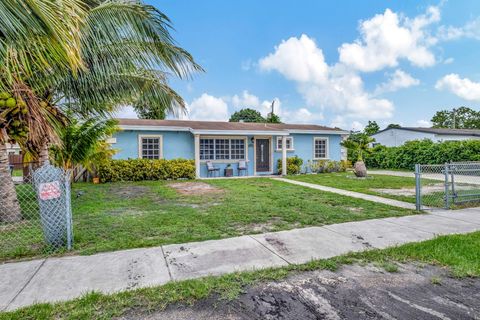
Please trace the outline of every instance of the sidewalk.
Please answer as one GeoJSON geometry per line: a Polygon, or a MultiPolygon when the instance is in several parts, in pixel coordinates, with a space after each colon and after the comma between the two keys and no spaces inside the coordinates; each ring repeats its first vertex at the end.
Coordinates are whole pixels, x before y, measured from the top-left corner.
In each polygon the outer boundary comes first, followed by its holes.
{"type": "Polygon", "coordinates": [[[458,233],[467,233],[480,230],[480,208],[450,211],[441,211],[431,214],[368,220],[285,231],[192,243],[168,245],[157,247],[118,251],[87,256],[76,256],[44,259],[0,265],[0,310],[12,310],[39,302],[52,302],[72,299],[91,291],[110,293],[143,287],[163,285],[168,282],[212,275],[219,275],[232,272],[304,263],[314,259],[324,259],[356,251],[361,251],[373,248],[384,248],[405,243],[430,239],[438,235],[458,233]]]}

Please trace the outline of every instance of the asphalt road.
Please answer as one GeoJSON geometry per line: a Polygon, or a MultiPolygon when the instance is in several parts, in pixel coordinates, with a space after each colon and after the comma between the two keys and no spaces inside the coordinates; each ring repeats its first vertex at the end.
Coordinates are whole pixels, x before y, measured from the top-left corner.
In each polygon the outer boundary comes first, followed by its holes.
{"type": "Polygon", "coordinates": [[[338,272],[320,271],[297,274],[283,281],[267,283],[250,288],[246,288],[246,292],[233,301],[220,300],[214,297],[198,302],[194,306],[174,305],[165,310],[146,314],[139,311],[134,311],[121,319],[206,319],[210,320],[221,319],[396,319],[444,319],[480,319],[480,279],[457,279],[450,277],[446,271],[432,266],[401,265],[398,272],[389,273],[378,267],[353,265],[341,268],[338,272]]]}

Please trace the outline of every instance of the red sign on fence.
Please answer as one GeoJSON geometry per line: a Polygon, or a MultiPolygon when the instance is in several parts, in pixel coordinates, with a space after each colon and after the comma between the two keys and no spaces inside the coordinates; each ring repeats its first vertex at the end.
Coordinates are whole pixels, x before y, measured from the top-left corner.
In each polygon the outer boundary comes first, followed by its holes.
{"type": "Polygon", "coordinates": [[[40,199],[43,200],[49,200],[59,198],[61,195],[60,185],[59,181],[52,181],[54,182],[42,183],[39,186],[39,191],[40,199]]]}

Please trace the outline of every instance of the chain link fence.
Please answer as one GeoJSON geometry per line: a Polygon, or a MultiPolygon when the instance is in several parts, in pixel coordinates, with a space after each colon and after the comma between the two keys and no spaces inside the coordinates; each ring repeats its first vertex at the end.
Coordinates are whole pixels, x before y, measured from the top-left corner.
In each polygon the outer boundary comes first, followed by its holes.
{"type": "Polygon", "coordinates": [[[455,163],[448,163],[440,165],[416,165],[415,171],[416,179],[416,204],[418,210],[433,209],[438,208],[449,209],[480,206],[480,162],[457,162],[455,163]]]}
{"type": "Polygon", "coordinates": [[[1,193],[0,200],[0,261],[26,256],[30,256],[61,251],[71,249],[73,240],[70,190],[70,182],[71,172],[49,165],[45,165],[35,170],[29,171],[28,175],[0,174],[1,193]]]}

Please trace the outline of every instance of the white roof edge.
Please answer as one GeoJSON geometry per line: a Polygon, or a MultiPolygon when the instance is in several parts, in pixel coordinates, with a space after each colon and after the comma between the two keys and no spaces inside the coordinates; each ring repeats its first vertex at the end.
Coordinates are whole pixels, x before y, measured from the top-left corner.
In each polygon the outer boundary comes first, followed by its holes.
{"type": "Polygon", "coordinates": [[[141,125],[119,125],[120,128],[124,130],[134,130],[155,131],[191,131],[192,129],[188,127],[183,127],[165,126],[161,126],[141,125]]]}
{"type": "Polygon", "coordinates": [[[124,130],[132,130],[155,131],[186,131],[191,132],[194,134],[236,134],[259,135],[280,135],[278,136],[288,135],[292,133],[322,134],[335,134],[340,135],[345,134],[349,134],[349,131],[324,130],[312,130],[290,129],[285,129],[276,131],[266,130],[222,130],[194,129],[188,127],[166,126],[138,125],[119,125],[120,128],[124,130]]]}
{"type": "Polygon", "coordinates": [[[246,130],[209,130],[199,129],[197,130],[192,130],[190,131],[194,134],[219,134],[217,135],[233,134],[242,135],[240,134],[247,135],[278,135],[282,136],[285,135],[285,136],[289,135],[289,132],[285,131],[274,131],[246,130]]]}
{"type": "Polygon", "coordinates": [[[290,133],[301,133],[320,134],[337,134],[341,135],[346,134],[350,134],[350,132],[342,130],[310,130],[292,129],[285,129],[290,133]]]}

